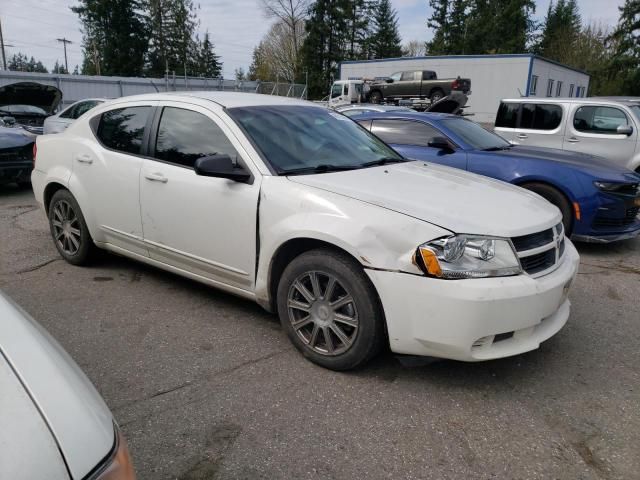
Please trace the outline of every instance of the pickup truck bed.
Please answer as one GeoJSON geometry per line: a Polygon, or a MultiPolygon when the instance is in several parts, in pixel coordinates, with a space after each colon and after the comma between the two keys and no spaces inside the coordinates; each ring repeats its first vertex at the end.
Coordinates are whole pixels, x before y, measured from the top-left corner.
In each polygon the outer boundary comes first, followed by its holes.
{"type": "Polygon", "coordinates": [[[370,84],[369,94],[369,100],[373,103],[379,103],[383,101],[396,101],[402,99],[430,99],[433,103],[448,95],[453,91],[459,91],[465,94],[469,94],[471,87],[471,79],[457,77],[459,78],[438,79],[435,72],[427,70],[413,71],[396,72],[388,78],[384,80],[376,81],[370,84]]]}

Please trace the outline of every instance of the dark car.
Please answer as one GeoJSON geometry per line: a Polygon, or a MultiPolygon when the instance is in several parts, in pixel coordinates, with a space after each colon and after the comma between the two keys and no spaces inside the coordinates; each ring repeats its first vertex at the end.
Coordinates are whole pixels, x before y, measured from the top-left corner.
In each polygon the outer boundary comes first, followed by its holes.
{"type": "Polygon", "coordinates": [[[407,158],[432,162],[466,170],[521,186],[539,194],[558,207],[562,213],[565,230],[574,240],[604,242],[634,237],[640,234],[640,175],[596,156],[548,148],[517,146],[490,132],[470,120],[452,115],[427,113],[394,112],[365,114],[354,119],[407,158]]]}
{"type": "Polygon", "coordinates": [[[30,186],[30,176],[33,166],[33,152],[35,137],[27,133],[22,128],[11,128],[0,125],[0,184],[3,184],[15,182],[22,187],[30,186]]]}
{"type": "Polygon", "coordinates": [[[390,77],[375,81],[370,85],[369,98],[372,103],[379,103],[383,101],[397,101],[411,98],[430,99],[433,104],[456,90],[466,94],[471,90],[471,80],[467,78],[456,78],[438,79],[436,72],[428,70],[413,70],[393,73],[390,77]]]}
{"type": "Polygon", "coordinates": [[[0,87],[0,118],[5,117],[13,119],[17,125],[34,134],[42,134],[44,121],[48,116],[52,115],[62,99],[62,93],[57,87],[33,82],[19,82],[0,87]]]}

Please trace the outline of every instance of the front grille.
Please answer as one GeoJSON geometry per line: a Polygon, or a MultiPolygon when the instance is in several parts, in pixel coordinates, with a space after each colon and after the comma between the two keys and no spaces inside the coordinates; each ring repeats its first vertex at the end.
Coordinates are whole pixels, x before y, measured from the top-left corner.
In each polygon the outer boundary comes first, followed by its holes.
{"type": "Polygon", "coordinates": [[[552,269],[558,262],[563,255],[565,250],[565,242],[562,224],[559,224],[552,228],[526,235],[510,238],[519,258],[523,271],[530,275],[535,275],[552,269]]]}
{"type": "Polygon", "coordinates": [[[32,159],[32,148],[30,144],[29,146],[25,147],[13,148],[9,148],[0,150],[0,163],[7,163],[25,161],[32,159]]]}
{"type": "Polygon", "coordinates": [[[600,212],[596,216],[593,222],[593,227],[602,229],[611,228],[621,228],[630,225],[635,222],[640,210],[640,207],[632,207],[625,210],[623,217],[611,217],[600,212]]]}
{"type": "Polygon", "coordinates": [[[551,267],[555,264],[556,258],[556,254],[555,247],[551,249],[531,256],[521,258],[520,260],[522,267],[527,273],[532,274],[538,273],[551,267]]]}
{"type": "Polygon", "coordinates": [[[553,241],[553,229],[549,229],[543,231],[527,235],[516,237],[512,237],[512,241],[517,252],[520,252],[540,247],[550,243],[553,241]]]}

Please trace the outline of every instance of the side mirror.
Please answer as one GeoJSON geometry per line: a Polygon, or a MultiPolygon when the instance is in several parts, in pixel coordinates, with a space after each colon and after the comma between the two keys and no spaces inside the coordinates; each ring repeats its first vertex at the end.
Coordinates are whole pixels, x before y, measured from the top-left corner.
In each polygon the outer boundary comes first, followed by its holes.
{"type": "Polygon", "coordinates": [[[618,134],[623,134],[629,136],[633,133],[633,127],[629,125],[621,125],[617,127],[616,132],[618,134]]]}
{"type": "Polygon", "coordinates": [[[443,137],[434,137],[429,140],[428,145],[430,147],[442,150],[450,151],[454,151],[451,145],[447,139],[443,137]]]}
{"type": "Polygon", "coordinates": [[[389,78],[385,79],[385,82],[388,83],[393,83],[394,81],[394,79],[392,78],[389,78]]]}
{"type": "Polygon", "coordinates": [[[241,166],[234,164],[230,156],[225,154],[217,154],[211,156],[201,157],[195,161],[194,168],[196,174],[202,176],[224,178],[243,183],[247,183],[251,178],[251,174],[241,166]]]}

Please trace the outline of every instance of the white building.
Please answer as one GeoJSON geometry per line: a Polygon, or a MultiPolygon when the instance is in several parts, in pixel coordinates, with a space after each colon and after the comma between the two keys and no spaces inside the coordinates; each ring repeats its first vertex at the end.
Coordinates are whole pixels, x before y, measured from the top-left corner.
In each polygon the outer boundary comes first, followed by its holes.
{"type": "Polygon", "coordinates": [[[501,55],[466,55],[444,56],[410,57],[360,61],[344,61],[339,66],[339,79],[385,77],[399,71],[412,70],[434,70],[440,78],[454,78],[458,76],[471,79],[471,87],[472,93],[469,98],[468,107],[465,112],[474,114],[473,121],[493,123],[501,99],[523,96],[556,97],[585,97],[588,91],[590,76],[584,72],[532,54],[505,54],[501,55]]]}

